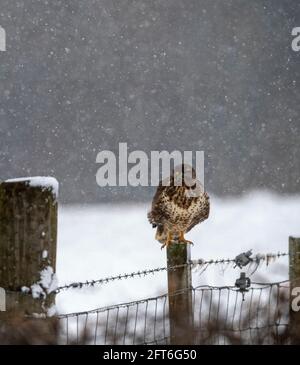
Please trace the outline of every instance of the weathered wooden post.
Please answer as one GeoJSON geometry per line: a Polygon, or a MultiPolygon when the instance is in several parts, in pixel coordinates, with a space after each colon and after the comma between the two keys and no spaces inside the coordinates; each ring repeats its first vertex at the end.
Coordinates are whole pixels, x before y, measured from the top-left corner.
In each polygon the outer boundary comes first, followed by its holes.
{"type": "Polygon", "coordinates": [[[192,331],[193,327],[192,289],[191,265],[186,265],[190,260],[190,245],[177,243],[175,244],[171,244],[167,249],[167,264],[168,268],[175,266],[183,265],[173,270],[168,270],[168,282],[169,304],[170,336],[171,340],[170,341],[172,345],[178,345],[191,344],[193,337],[192,331]]]}
{"type": "Polygon", "coordinates": [[[290,291],[290,331],[292,343],[299,345],[300,343],[300,238],[289,237],[289,269],[290,291]]]}
{"type": "Polygon", "coordinates": [[[54,302],[54,293],[47,295],[47,291],[52,291],[50,287],[55,279],[57,234],[57,200],[58,182],[53,178],[36,177],[11,180],[0,183],[0,286],[6,290],[6,308],[8,313],[16,311],[20,314],[45,313],[54,302]],[[22,293],[21,289],[26,292],[26,287],[30,289],[31,294],[22,293]]]}

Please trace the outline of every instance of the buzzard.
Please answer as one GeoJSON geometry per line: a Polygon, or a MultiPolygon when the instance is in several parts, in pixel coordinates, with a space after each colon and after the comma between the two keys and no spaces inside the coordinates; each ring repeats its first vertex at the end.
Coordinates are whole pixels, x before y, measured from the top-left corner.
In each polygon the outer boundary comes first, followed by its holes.
{"type": "Polygon", "coordinates": [[[182,164],[174,168],[170,177],[168,187],[161,180],[153,199],[151,210],[148,214],[148,219],[153,228],[157,228],[155,239],[162,243],[162,248],[167,247],[172,243],[177,242],[188,244],[192,244],[192,242],[185,239],[184,234],[189,231],[195,226],[208,218],[210,206],[208,194],[204,190],[202,185],[196,178],[195,170],[191,166],[182,164]]]}

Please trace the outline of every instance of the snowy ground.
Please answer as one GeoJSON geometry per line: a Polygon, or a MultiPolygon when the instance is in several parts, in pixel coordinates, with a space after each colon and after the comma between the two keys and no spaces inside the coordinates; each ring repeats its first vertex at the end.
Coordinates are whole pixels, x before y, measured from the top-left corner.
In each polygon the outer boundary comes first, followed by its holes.
{"type": "MultiPolygon", "coordinates": [[[[62,206],[59,212],[59,234],[57,272],[60,285],[76,281],[84,281],[149,268],[166,266],[166,253],[154,239],[155,230],[148,224],[146,216],[149,204],[132,205],[62,206]]],[[[227,199],[211,197],[211,212],[209,220],[193,229],[186,237],[196,243],[192,248],[192,259],[205,258],[203,259],[232,258],[244,251],[251,249],[256,253],[288,251],[288,235],[300,236],[300,196],[280,196],[265,192],[254,192],[243,197],[227,199]]],[[[166,273],[162,272],[145,278],[130,279],[103,285],[97,288],[73,289],[60,293],[57,297],[58,313],[64,313],[93,309],[102,306],[134,300],[166,292],[166,273]]],[[[234,281],[239,275],[240,270],[218,266],[209,268],[201,276],[196,270],[193,275],[194,285],[206,284],[213,285],[234,285],[234,281]]],[[[276,281],[288,278],[287,258],[281,258],[268,267],[262,266],[252,277],[252,281],[276,281]]]]}

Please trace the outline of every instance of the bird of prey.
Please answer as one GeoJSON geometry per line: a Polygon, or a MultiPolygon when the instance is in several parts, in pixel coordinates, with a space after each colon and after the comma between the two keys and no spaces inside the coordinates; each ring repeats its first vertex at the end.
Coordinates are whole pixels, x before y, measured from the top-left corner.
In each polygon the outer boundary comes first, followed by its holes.
{"type": "Polygon", "coordinates": [[[162,248],[167,247],[172,243],[177,243],[192,244],[192,242],[185,239],[184,234],[189,231],[195,226],[208,218],[210,207],[209,196],[204,190],[202,185],[196,178],[195,170],[190,165],[182,164],[174,168],[168,182],[168,186],[162,182],[166,180],[161,180],[153,199],[151,210],[148,214],[148,219],[153,228],[157,228],[155,239],[162,243],[162,248]]]}

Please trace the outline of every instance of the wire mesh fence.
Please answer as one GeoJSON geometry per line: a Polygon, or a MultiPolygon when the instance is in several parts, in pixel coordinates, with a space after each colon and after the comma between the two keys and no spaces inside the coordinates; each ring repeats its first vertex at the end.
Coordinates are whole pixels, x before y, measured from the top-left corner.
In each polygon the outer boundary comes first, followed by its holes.
{"type": "MultiPolygon", "coordinates": [[[[288,325],[289,301],[288,303],[289,281],[275,283],[255,284],[246,292],[244,299],[242,294],[236,287],[228,286],[219,287],[207,286],[201,286],[185,290],[191,290],[193,305],[193,320],[190,339],[184,338],[182,343],[203,344],[219,344],[236,343],[259,344],[273,344],[280,343],[288,325]]],[[[170,336],[169,309],[169,297],[184,295],[181,291],[170,295],[166,294],[142,300],[106,307],[84,312],[72,313],[58,316],[61,324],[61,343],[67,344],[72,343],[81,343],[83,338],[88,338],[88,344],[169,344],[173,341],[170,336]]]]}
{"type": "MultiPolygon", "coordinates": [[[[289,254],[279,252],[275,254],[255,255],[253,258],[250,250],[231,259],[203,260],[204,259],[193,260],[181,265],[150,269],[83,282],[75,282],[53,289],[52,293],[57,294],[67,290],[73,291],[86,287],[105,284],[119,280],[125,280],[137,277],[143,277],[165,271],[168,275],[168,283],[173,272],[179,271],[189,276],[185,269],[195,269],[197,275],[201,274],[210,267],[222,266],[222,270],[228,267],[246,268],[246,272],[241,273],[240,278],[236,279],[235,286],[218,286],[204,285],[192,287],[192,281],[185,281],[182,289],[174,291],[174,287],[169,285],[169,292],[165,294],[140,300],[102,307],[87,311],[55,315],[53,319],[56,326],[51,341],[63,344],[128,345],[144,344],[148,345],[189,344],[278,344],[290,342],[288,333],[291,321],[289,317],[290,299],[290,281],[267,283],[251,283],[250,277],[264,263],[268,266],[272,262],[289,254]],[[188,302],[188,305],[181,305],[188,302]]],[[[37,318],[38,331],[47,324],[47,312],[26,315],[27,319],[37,318]]],[[[33,294],[28,290],[21,290],[22,299],[33,294]]],[[[16,329],[21,326],[16,322],[16,326],[11,328],[11,335],[14,339],[16,329]]],[[[45,300],[47,296],[40,299],[45,304],[44,309],[48,310],[45,300]]],[[[29,339],[21,336],[24,343],[29,339]]],[[[34,329],[31,333],[39,333],[34,329]]]]}

